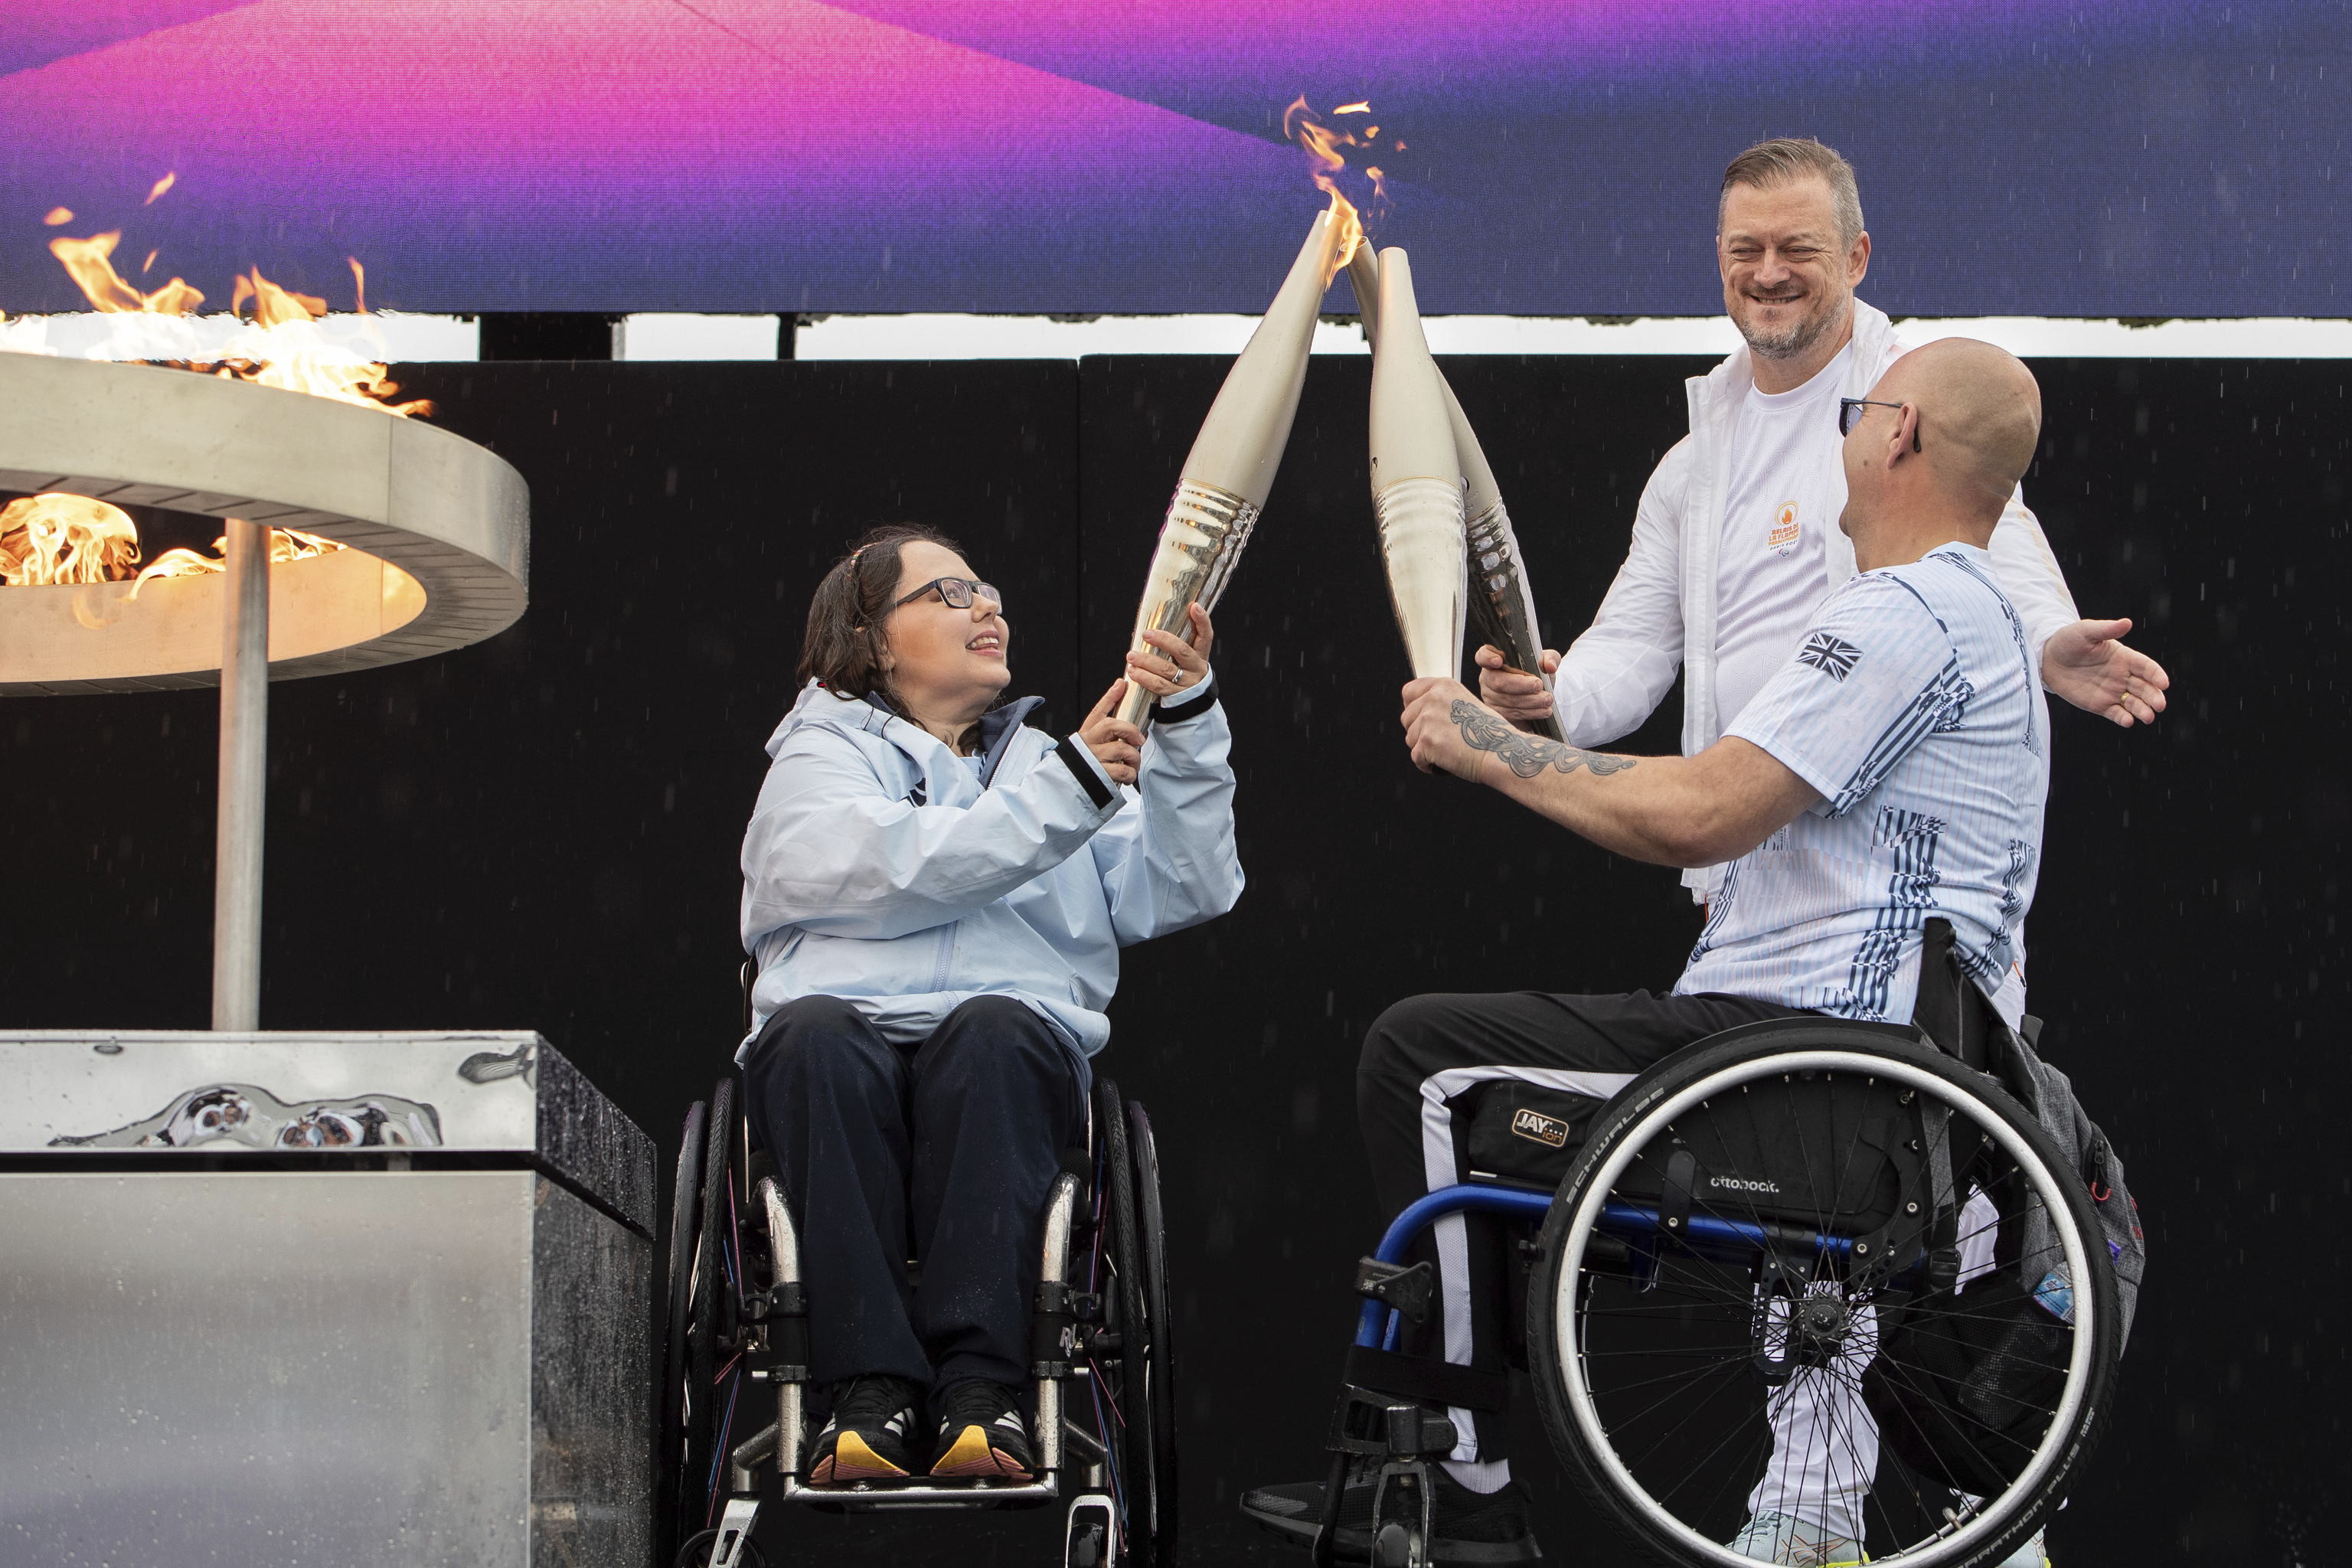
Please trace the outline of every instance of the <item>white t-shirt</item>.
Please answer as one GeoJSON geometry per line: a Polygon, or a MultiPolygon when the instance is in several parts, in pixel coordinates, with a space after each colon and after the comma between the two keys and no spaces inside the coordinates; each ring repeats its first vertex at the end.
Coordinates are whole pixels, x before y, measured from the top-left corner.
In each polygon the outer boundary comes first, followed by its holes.
{"type": "Polygon", "coordinates": [[[1824,797],[1728,868],[1677,994],[1728,993],[1856,1019],[1903,1022],[1913,1016],[1925,921],[1938,915],[1951,921],[1961,964],[2014,1026],[2022,1000],[2007,983],[2037,877],[2048,776],[2048,719],[2023,626],[1985,551],[1955,541],[1913,563],[1861,574],[1837,590],[1729,733],[1761,747],[1824,797]]]}
{"type": "Polygon", "coordinates": [[[1849,374],[1851,342],[1813,377],[1786,393],[1766,394],[1750,385],[1734,420],[1717,570],[1717,733],[1726,731],[1797,646],[1825,596],[1826,532],[1835,530],[1846,494],[1842,467],[1842,443],[1834,438],[1837,403],[1849,374]]]}

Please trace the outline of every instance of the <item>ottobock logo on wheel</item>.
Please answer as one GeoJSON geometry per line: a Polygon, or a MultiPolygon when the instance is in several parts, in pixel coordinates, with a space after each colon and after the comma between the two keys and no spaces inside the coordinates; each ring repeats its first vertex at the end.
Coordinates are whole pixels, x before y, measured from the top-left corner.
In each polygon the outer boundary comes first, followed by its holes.
{"type": "Polygon", "coordinates": [[[1709,1185],[1714,1188],[1759,1194],[1779,1194],[1781,1190],[1777,1184],[1768,1179],[1754,1179],[1737,1176],[1711,1175],[1708,1180],[1709,1185]]]}
{"type": "Polygon", "coordinates": [[[1554,1148],[1563,1147],[1570,1131],[1570,1124],[1565,1121],[1523,1107],[1516,1111],[1511,1128],[1513,1133],[1554,1148]]]}

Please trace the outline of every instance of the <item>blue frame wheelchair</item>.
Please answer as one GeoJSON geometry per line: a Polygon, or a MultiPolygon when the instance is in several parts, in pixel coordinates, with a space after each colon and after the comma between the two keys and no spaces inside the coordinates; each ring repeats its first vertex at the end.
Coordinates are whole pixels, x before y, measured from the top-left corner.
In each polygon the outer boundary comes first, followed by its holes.
{"type": "Polygon", "coordinates": [[[2112,1258],[2088,1178],[1993,1073],[1963,1065],[1918,1029],[1822,1019],[1753,1024],[1692,1044],[1644,1072],[1589,1119],[1590,1132],[1557,1184],[1504,1170],[1429,1194],[1400,1214],[1354,1280],[1363,1303],[1331,1431],[1322,1518],[1274,1527],[1311,1547],[1319,1568],[1339,1561],[1423,1568],[1434,1533],[1433,1467],[1457,1445],[1454,1424],[1438,1411],[1463,1404],[1467,1371],[1395,1354],[1404,1321],[1429,1322],[1437,1282],[1430,1261],[1408,1262],[1422,1233],[1448,1214],[1490,1215],[1528,1230],[1524,1359],[1551,1444],[1580,1490],[1643,1558],[1669,1564],[1748,1564],[1726,1544],[1741,1527],[1751,1489],[1776,1462],[1769,1411],[1810,1386],[1868,1406],[1878,1446],[1832,1414],[1811,1438],[1841,1446],[1871,1489],[1860,1503],[1869,1561],[1947,1568],[1998,1563],[2037,1530],[2076,1479],[2105,1423],[2119,1352],[2120,1317],[2112,1258]],[[1370,1522],[1343,1528],[1343,1487],[1352,1475],[1373,1485],[1370,1522]]]}
{"type": "Polygon", "coordinates": [[[664,1568],[731,1568],[762,1562],[751,1537],[767,1500],[842,1512],[1066,1507],[1065,1568],[1168,1568],[1178,1542],[1175,1367],[1156,1149],[1147,1111],[1098,1076],[1088,1097],[1087,1148],[1072,1152],[1048,1198],[1032,1331],[1031,1389],[1037,1474],[1034,1482],[908,1479],[836,1486],[809,1485],[806,1458],[814,1387],[797,1233],[779,1183],[750,1140],[731,1077],[687,1113],[669,1223],[666,1326],[661,1334],[656,1537],[664,1568]]]}

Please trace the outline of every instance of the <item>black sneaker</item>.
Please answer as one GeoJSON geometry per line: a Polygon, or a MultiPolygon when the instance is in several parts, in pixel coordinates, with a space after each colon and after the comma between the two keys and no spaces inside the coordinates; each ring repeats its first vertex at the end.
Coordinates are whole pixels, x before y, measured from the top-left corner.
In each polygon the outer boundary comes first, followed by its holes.
{"type": "Polygon", "coordinates": [[[1034,1479],[1034,1452],[1013,1394],[1001,1384],[977,1379],[956,1384],[939,1404],[940,1418],[930,1473],[934,1478],[1005,1479],[1024,1482],[1034,1479]]]}
{"type": "MultiPolygon", "coordinates": [[[[1493,1494],[1478,1494],[1454,1481],[1442,1468],[1433,1465],[1435,1479],[1434,1537],[1429,1547],[1433,1564],[1495,1564],[1530,1561],[1542,1556],[1528,1521],[1528,1496],[1516,1480],[1493,1494]]],[[[1244,1512],[1265,1529],[1310,1548],[1320,1521],[1326,1486],[1319,1481],[1260,1488],[1246,1493],[1240,1502],[1244,1512]]],[[[1360,1468],[1344,1489],[1334,1553],[1337,1562],[1362,1563],[1370,1562],[1372,1507],[1379,1469],[1374,1467],[1360,1468]]]]}
{"type": "Polygon", "coordinates": [[[835,1385],[833,1413],[813,1445],[809,1473],[812,1485],[838,1485],[905,1478],[914,1466],[908,1444],[917,1427],[919,1386],[907,1379],[883,1375],[846,1378],[835,1385]]]}

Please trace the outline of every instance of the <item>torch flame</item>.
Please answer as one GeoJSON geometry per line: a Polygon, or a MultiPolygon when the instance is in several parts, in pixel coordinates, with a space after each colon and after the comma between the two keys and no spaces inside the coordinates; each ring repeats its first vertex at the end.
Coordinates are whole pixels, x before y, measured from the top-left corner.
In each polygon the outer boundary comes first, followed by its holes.
{"type": "Polygon", "coordinates": [[[130,577],[141,553],[135,527],[128,514],[105,502],[76,495],[51,492],[19,499],[0,509],[0,584],[17,586],[97,584],[130,577]]]}
{"type": "MultiPolygon", "coordinates": [[[[1302,93],[1285,110],[1286,137],[1298,143],[1308,158],[1310,176],[1317,186],[1329,195],[1332,225],[1336,237],[1337,267],[1345,268],[1359,246],[1368,244],[1363,216],[1343,193],[1338,178],[1349,169],[1345,148],[1371,149],[1379,127],[1370,127],[1363,136],[1321,123],[1302,93]]],[[[1376,218],[1385,212],[1387,198],[1382,173],[1374,167],[1362,172],[1372,186],[1371,216],[1376,218]]],[[[1357,102],[1336,109],[1333,115],[1370,112],[1369,102],[1357,102]]]]}
{"type": "Polygon", "coordinates": [[[152,188],[142,205],[152,205],[173,187],[176,180],[176,172],[167,172],[152,188]]]}
{"type": "Polygon", "coordinates": [[[70,209],[63,206],[58,206],[50,210],[42,220],[46,226],[58,226],[72,221],[74,215],[70,209]]]}

